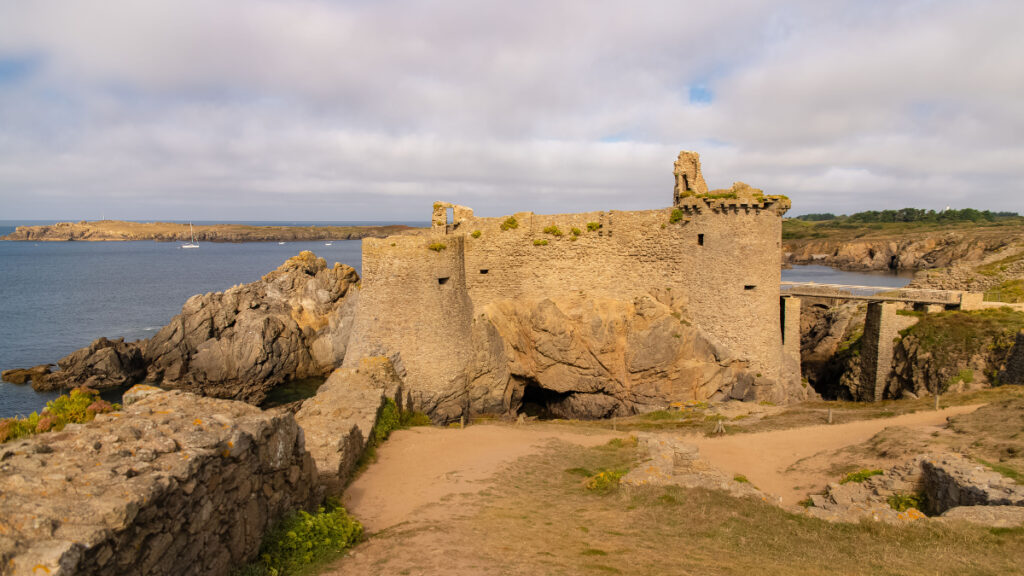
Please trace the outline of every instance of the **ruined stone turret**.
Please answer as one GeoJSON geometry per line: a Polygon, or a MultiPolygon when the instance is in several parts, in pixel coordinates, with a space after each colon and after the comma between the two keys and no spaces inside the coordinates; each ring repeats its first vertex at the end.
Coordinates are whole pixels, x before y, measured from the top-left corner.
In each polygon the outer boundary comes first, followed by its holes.
{"type": "Polygon", "coordinates": [[[681,151],[674,165],[675,186],[674,191],[674,204],[678,204],[681,197],[694,194],[706,194],[708,189],[701,171],[699,154],[691,151],[681,151]]]}

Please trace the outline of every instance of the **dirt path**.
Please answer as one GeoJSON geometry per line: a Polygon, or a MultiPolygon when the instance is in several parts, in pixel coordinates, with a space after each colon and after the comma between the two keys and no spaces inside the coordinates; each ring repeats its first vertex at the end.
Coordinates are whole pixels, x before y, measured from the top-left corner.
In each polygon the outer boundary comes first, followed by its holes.
{"type": "Polygon", "coordinates": [[[945,425],[948,417],[971,412],[981,405],[955,406],[939,411],[926,411],[889,418],[865,420],[842,424],[813,426],[716,438],[693,437],[689,439],[699,446],[701,457],[717,468],[730,474],[742,474],[762,490],[781,498],[782,504],[794,504],[805,497],[811,487],[823,487],[826,483],[837,480],[822,473],[815,475],[803,470],[797,474],[785,472],[789,467],[799,461],[825,452],[832,453],[846,447],[864,442],[885,428],[899,426],[915,429],[935,428],[945,425]]]}
{"type": "MultiPolygon", "coordinates": [[[[369,532],[375,532],[414,518],[418,510],[429,505],[443,502],[454,495],[476,492],[482,488],[482,484],[503,466],[519,458],[539,451],[552,440],[561,440],[585,446],[599,445],[621,435],[612,433],[574,432],[561,427],[540,424],[525,426],[503,425],[478,425],[460,429],[416,428],[395,432],[389,440],[378,449],[379,459],[362,474],[344,493],[345,507],[358,518],[369,532]]],[[[429,511],[432,517],[444,512],[444,508],[429,511]]]]}

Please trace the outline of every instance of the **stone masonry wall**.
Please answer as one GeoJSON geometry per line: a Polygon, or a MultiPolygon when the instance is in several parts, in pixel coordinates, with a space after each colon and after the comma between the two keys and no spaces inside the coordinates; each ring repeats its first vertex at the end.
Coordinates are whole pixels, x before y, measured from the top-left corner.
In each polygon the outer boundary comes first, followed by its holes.
{"type": "Polygon", "coordinates": [[[499,299],[540,298],[581,291],[595,296],[627,299],[654,291],[670,291],[674,300],[683,302],[696,325],[766,376],[779,377],[781,368],[781,338],[779,297],[781,219],[775,210],[761,206],[734,207],[718,204],[706,204],[692,209],[684,220],[670,224],[672,209],[627,212],[617,211],[551,215],[516,213],[517,229],[501,230],[505,218],[472,218],[459,223],[448,237],[459,235],[465,238],[465,266],[467,287],[475,312],[499,299]],[[542,231],[553,224],[564,234],[560,238],[542,231]],[[588,232],[587,225],[593,222],[601,228],[588,232]],[[536,246],[533,240],[546,240],[548,245],[536,246]],[[582,232],[577,238],[571,231],[574,227],[582,232]]]}
{"type": "Polygon", "coordinates": [[[356,318],[344,366],[355,369],[362,358],[401,355],[397,368],[403,376],[417,409],[428,411],[454,390],[465,390],[464,369],[471,355],[471,331],[473,308],[466,286],[464,259],[464,239],[460,236],[411,235],[378,239],[365,239],[363,243],[363,286],[357,306],[356,318]]]}
{"type": "Polygon", "coordinates": [[[222,575],[256,557],[264,530],[290,510],[313,507],[320,500],[313,461],[305,449],[303,433],[289,412],[264,412],[245,403],[149,389],[150,395],[119,412],[98,416],[94,422],[9,443],[0,447],[0,571],[4,575],[222,575]]]}
{"type": "Polygon", "coordinates": [[[1000,381],[1004,384],[1024,384],[1024,330],[1017,334],[1014,347],[1004,369],[1000,372],[1000,381]]]}
{"type": "Polygon", "coordinates": [[[869,302],[863,335],[861,341],[861,352],[862,364],[859,389],[856,395],[858,400],[877,401],[882,399],[890,370],[891,372],[894,345],[893,340],[897,334],[896,304],[884,302],[869,302]]]}

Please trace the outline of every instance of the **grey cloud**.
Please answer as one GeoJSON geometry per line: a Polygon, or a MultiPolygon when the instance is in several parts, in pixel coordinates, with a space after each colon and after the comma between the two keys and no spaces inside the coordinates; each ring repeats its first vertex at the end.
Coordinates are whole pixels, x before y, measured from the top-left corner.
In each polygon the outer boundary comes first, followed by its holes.
{"type": "Polygon", "coordinates": [[[641,2],[349,2],[262,0],[92,1],[0,0],[0,58],[39,58],[37,74],[0,85],[0,212],[13,217],[78,217],[102,204],[117,217],[216,218],[358,219],[371,218],[423,219],[431,200],[444,199],[468,203],[484,213],[659,207],[670,201],[672,159],[680,148],[701,150],[709,183],[723,188],[737,179],[794,198],[795,212],[952,204],[1020,210],[1024,71],[1016,62],[1024,40],[1015,30],[1024,15],[1018,1],[918,1],[896,2],[829,1],[641,2]],[[691,85],[706,85],[714,96],[710,104],[688,102],[691,85]]]}

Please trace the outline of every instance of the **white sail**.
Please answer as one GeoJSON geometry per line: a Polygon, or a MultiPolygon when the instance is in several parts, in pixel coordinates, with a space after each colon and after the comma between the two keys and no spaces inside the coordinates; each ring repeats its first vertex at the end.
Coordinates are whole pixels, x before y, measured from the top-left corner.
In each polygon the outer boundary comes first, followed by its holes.
{"type": "Polygon", "coordinates": [[[181,248],[186,249],[195,248],[199,248],[199,246],[195,239],[193,227],[191,221],[189,224],[190,228],[190,232],[191,240],[190,242],[181,246],[181,248]]]}

